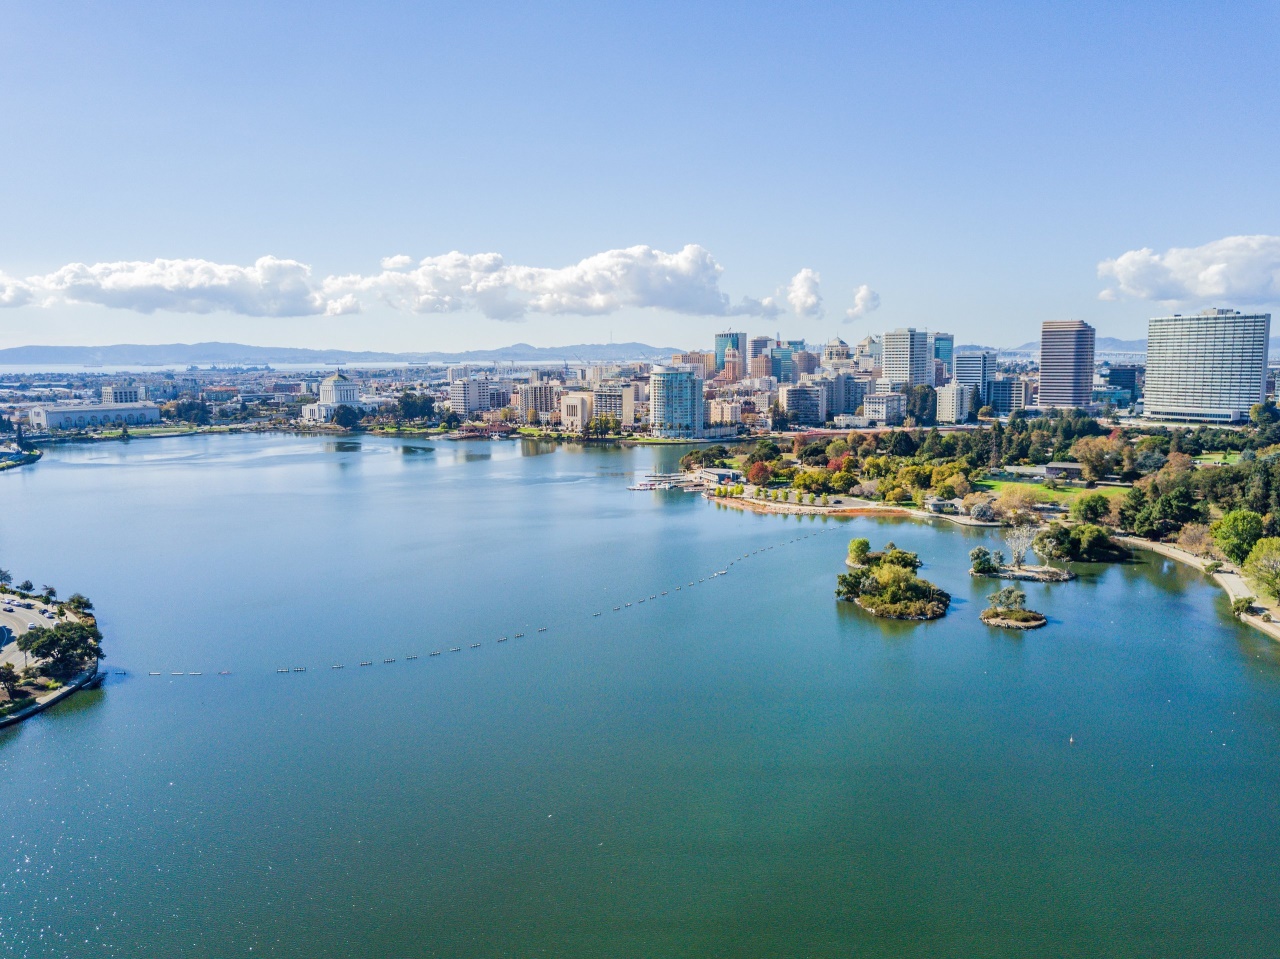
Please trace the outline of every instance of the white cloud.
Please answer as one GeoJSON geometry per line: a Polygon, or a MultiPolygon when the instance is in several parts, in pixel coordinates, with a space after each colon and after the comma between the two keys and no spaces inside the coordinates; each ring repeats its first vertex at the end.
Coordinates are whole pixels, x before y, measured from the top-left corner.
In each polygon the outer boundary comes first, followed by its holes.
{"type": "MultiPolygon", "coordinates": [[[[497,253],[466,254],[454,252],[414,262],[406,255],[384,257],[380,273],[313,277],[311,268],[300,261],[264,256],[249,267],[197,259],[167,259],[67,265],[51,273],[20,280],[0,275],[0,305],[86,303],[150,314],[158,310],[199,314],[223,311],[258,317],[356,314],[375,300],[405,311],[422,314],[476,311],[495,319],[517,319],[526,314],[606,315],[625,308],[660,309],[691,316],[773,316],[782,311],[775,298],[743,298],[735,303],[719,288],[722,267],[705,248],[691,244],[672,254],[643,245],[601,252],[564,268],[548,268],[509,264],[497,253]]],[[[816,272],[803,269],[792,282],[792,303],[800,302],[809,316],[821,308],[816,272]]]]}
{"type": "Polygon", "coordinates": [[[878,309],[880,305],[880,296],[866,284],[862,284],[855,289],[853,306],[846,311],[847,320],[852,321],[864,316],[878,309]]]}
{"type": "Polygon", "coordinates": [[[793,277],[787,289],[787,299],[796,315],[803,319],[818,319],[824,315],[823,301],[820,292],[820,274],[809,268],[803,268],[793,277]]]}
{"type": "MultiPolygon", "coordinates": [[[[322,286],[326,297],[372,295],[394,307],[417,313],[447,313],[474,308],[493,319],[516,319],[527,313],[605,315],[623,308],[656,308],[689,315],[770,315],[777,310],[772,301],[745,298],[735,305],[718,287],[722,268],[705,248],[691,244],[672,254],[643,245],[603,252],[561,269],[509,264],[497,253],[465,254],[457,251],[424,259],[413,269],[386,269],[372,276],[351,275],[329,277],[322,286]]],[[[402,260],[398,257],[385,260],[384,265],[402,260]]]]}
{"type": "Polygon", "coordinates": [[[33,299],[33,292],[29,284],[19,280],[0,273],[0,307],[8,307],[25,305],[33,299]]]}
{"type": "Polygon", "coordinates": [[[1098,295],[1102,300],[1114,300],[1123,296],[1174,304],[1187,303],[1253,304],[1280,302],[1280,236],[1255,235],[1227,237],[1193,248],[1172,248],[1162,254],[1149,249],[1133,250],[1098,264],[1098,275],[1112,284],[1098,295]]]}
{"type": "Polygon", "coordinates": [[[199,259],[159,259],[152,261],[126,261],[93,264],[73,263],[47,275],[28,278],[28,283],[55,303],[58,299],[150,313],[160,310],[187,313],[224,311],[253,316],[304,316],[324,312],[326,304],[314,288],[310,267],[296,261],[264,256],[250,266],[221,264],[199,259]]]}

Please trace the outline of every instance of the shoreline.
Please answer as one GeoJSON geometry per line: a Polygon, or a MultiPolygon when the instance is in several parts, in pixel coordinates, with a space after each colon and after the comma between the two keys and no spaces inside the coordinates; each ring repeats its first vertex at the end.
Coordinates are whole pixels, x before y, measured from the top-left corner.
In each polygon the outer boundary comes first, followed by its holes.
{"type": "Polygon", "coordinates": [[[837,516],[896,515],[925,521],[942,520],[958,525],[982,528],[999,528],[1000,524],[977,521],[961,516],[921,511],[897,504],[885,504],[874,501],[848,497],[852,505],[827,506],[758,500],[750,496],[720,497],[707,493],[702,493],[704,498],[714,503],[759,513],[774,513],[804,515],[837,516]]]}
{"type": "Polygon", "coordinates": [[[0,718],[0,729],[15,725],[40,713],[60,702],[104,676],[99,670],[99,663],[95,661],[93,667],[77,674],[63,686],[40,697],[36,697],[34,702],[28,706],[0,718]]]}
{"type": "MultiPolygon", "coordinates": [[[[1137,537],[1116,534],[1115,540],[1130,548],[1147,550],[1196,569],[1205,574],[1224,590],[1231,601],[1248,597],[1257,597],[1257,593],[1249,588],[1242,575],[1233,568],[1224,568],[1213,574],[1206,574],[1205,567],[1210,561],[1197,556],[1170,544],[1150,541],[1137,537]]],[[[1261,615],[1245,614],[1237,618],[1280,643],[1280,622],[1263,622],[1261,615]]],[[[1263,606],[1266,611],[1276,615],[1270,608],[1263,606]]]]}

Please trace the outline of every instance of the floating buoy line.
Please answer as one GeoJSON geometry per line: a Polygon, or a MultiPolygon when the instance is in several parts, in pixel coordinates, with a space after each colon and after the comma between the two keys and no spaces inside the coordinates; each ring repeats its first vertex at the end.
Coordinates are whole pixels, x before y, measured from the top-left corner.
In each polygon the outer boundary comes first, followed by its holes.
{"type": "MultiPolygon", "coordinates": [[[[726,568],[712,571],[706,576],[687,583],[688,587],[729,575],[729,567],[780,546],[792,545],[823,533],[838,531],[839,526],[817,530],[796,538],[776,544],[760,547],[744,554],[728,563],[726,568]]],[[[276,667],[275,674],[286,674],[307,673],[308,667],[304,665],[276,667]]],[[[636,599],[635,605],[670,595],[668,589],[636,599]]],[[[167,674],[172,677],[203,676],[203,670],[171,671],[167,674]]],[[[632,601],[611,608],[615,613],[634,606],[632,601]]],[[[383,657],[382,664],[388,665],[397,663],[397,657],[383,657]]],[[[408,654],[403,656],[404,661],[413,661],[419,659],[419,654],[408,654]]],[[[367,667],[375,665],[375,660],[361,660],[358,666],[367,667]]],[[[551,627],[541,625],[535,629],[538,634],[547,633],[551,627]]],[[[345,669],[345,663],[332,663],[329,668],[335,670],[345,669]]],[[[151,670],[146,674],[153,677],[165,675],[163,671],[151,670]]],[[[223,677],[232,675],[231,670],[218,670],[217,675],[223,677]]],[[[432,650],[427,653],[428,657],[440,656],[443,650],[432,650]]],[[[116,669],[111,672],[117,676],[126,676],[128,671],[116,669]]],[[[449,652],[462,652],[462,646],[447,647],[449,652]]],[[[481,648],[482,642],[476,642],[469,645],[472,650],[481,648]]],[[[512,638],[520,639],[526,635],[522,632],[514,632],[512,638]]],[[[508,636],[498,637],[497,642],[508,642],[508,636]]],[[[591,617],[600,617],[603,611],[593,611],[591,617]]],[[[673,591],[681,591],[683,586],[675,585],[673,591]]]]}

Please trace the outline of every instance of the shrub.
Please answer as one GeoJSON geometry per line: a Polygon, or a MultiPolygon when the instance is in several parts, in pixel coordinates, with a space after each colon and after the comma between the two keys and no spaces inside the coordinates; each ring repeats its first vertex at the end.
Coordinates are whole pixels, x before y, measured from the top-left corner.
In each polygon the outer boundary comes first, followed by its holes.
{"type": "Polygon", "coordinates": [[[1232,603],[1232,614],[1238,618],[1250,612],[1255,597],[1242,597],[1235,599],[1232,603]]]}

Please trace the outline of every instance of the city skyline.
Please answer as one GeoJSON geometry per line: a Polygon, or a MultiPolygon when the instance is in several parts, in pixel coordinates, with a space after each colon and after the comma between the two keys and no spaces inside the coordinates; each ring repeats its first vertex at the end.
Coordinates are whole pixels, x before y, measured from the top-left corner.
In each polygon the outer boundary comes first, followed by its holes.
{"type": "Polygon", "coordinates": [[[1280,196],[1269,166],[1277,138],[1265,91],[1274,87],[1275,8],[1244,3],[1225,19],[1209,8],[1087,5],[1069,10],[776,7],[618,10],[494,7],[483,17],[396,4],[311,8],[303,18],[284,6],[181,11],[129,2],[109,12],[18,4],[5,11],[0,96],[16,148],[0,158],[8,229],[0,246],[0,346],[222,341],[344,349],[444,350],[627,340],[692,347],[739,317],[816,341],[908,326],[953,332],[958,342],[1010,347],[1028,341],[1043,320],[1078,319],[1117,339],[1141,339],[1150,317],[1211,307],[1273,311],[1280,299],[1280,196]],[[1182,52],[1193,47],[1202,58],[1249,62],[1249,71],[1186,72],[1182,52]]]}

